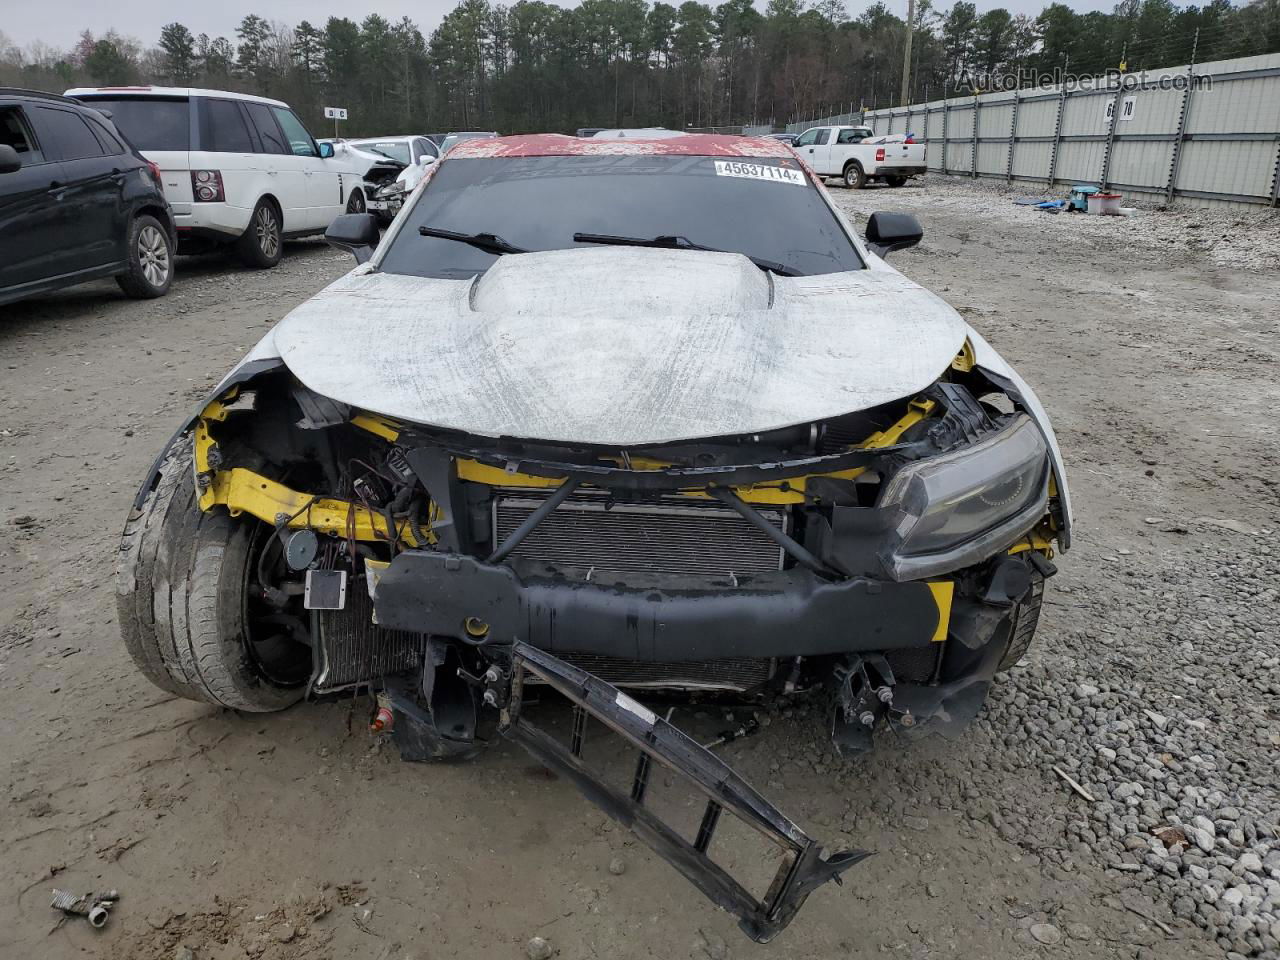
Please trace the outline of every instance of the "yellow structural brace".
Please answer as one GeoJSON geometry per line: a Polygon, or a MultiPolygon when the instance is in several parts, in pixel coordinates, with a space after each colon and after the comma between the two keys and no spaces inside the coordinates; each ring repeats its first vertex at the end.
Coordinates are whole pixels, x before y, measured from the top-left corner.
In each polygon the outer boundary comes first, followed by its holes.
{"type": "MultiPolygon", "coordinates": [[[[771,505],[803,504],[808,481],[814,477],[854,479],[866,469],[859,467],[843,471],[823,474],[809,474],[755,484],[738,485],[731,489],[747,503],[771,505]]],[[[456,468],[459,479],[505,488],[555,488],[564,483],[563,478],[541,476],[511,471],[464,458],[458,458],[456,468]]],[[[872,434],[857,446],[866,449],[880,448],[896,444],[907,429],[929,416],[937,406],[934,400],[914,399],[909,403],[907,412],[890,427],[872,434]]],[[[396,424],[384,418],[363,414],[352,418],[352,424],[393,442],[398,436],[396,424]]],[[[659,470],[671,465],[661,461],[634,457],[629,460],[631,468],[659,470]]],[[[711,497],[704,489],[679,491],[680,496],[704,499],[711,497]]]]}
{"type": "MultiPolygon", "coordinates": [[[[195,428],[195,473],[207,481],[201,492],[200,507],[205,510],[224,504],[234,516],[245,512],[271,524],[286,516],[290,527],[306,527],[347,537],[351,522],[357,541],[386,541],[392,537],[406,543],[415,543],[409,530],[389,531],[384,516],[368,508],[340,500],[316,497],[301,493],[244,468],[221,470],[211,467],[210,455],[217,447],[209,423],[225,421],[228,411],[224,404],[236,397],[234,389],[205,408],[195,428]]],[[[854,479],[866,470],[859,467],[830,473],[803,475],[731,488],[745,502],[760,505],[786,505],[803,503],[810,478],[854,479]]],[[[455,462],[459,479],[505,488],[549,488],[561,486],[564,478],[535,476],[488,465],[462,457],[455,462]]],[[[896,444],[908,429],[930,416],[936,407],[934,400],[917,398],[909,402],[907,412],[890,427],[870,435],[857,446],[867,450],[896,444]]],[[[351,418],[352,424],[393,444],[399,439],[400,425],[390,418],[362,412],[351,418]]],[[[632,458],[628,464],[633,468],[661,470],[670,464],[646,458],[632,458]]],[[[711,495],[703,489],[680,490],[679,496],[706,499],[711,495]]]]}
{"type": "Polygon", "coordinates": [[[217,469],[211,465],[211,455],[218,446],[210,431],[210,424],[225,421],[229,413],[227,406],[238,395],[238,388],[234,388],[203,409],[195,428],[193,457],[195,473],[201,482],[199,505],[205,512],[218,505],[225,506],[233,517],[248,514],[274,526],[282,520],[289,528],[307,528],[344,538],[350,537],[363,542],[398,542],[411,546],[419,545],[406,520],[400,529],[391,530],[385,516],[360,504],[338,499],[320,497],[297,491],[246,468],[217,469]]]}
{"type": "Polygon", "coordinates": [[[201,507],[206,510],[205,499],[209,498],[209,506],[224,505],[233,517],[246,513],[272,525],[282,522],[290,528],[308,528],[343,538],[350,536],[359,541],[390,542],[394,540],[412,546],[418,545],[405,520],[401,529],[391,530],[385,516],[361,505],[342,500],[319,497],[296,491],[245,468],[234,468],[226,471],[217,471],[201,499],[201,507]]]}

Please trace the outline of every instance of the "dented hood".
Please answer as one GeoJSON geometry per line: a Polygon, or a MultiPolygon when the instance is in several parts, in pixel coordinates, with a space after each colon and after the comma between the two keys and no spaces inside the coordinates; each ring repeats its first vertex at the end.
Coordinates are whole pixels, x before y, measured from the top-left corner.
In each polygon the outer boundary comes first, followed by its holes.
{"type": "Polygon", "coordinates": [[[894,271],[881,269],[796,278],[768,275],[738,254],[615,247],[505,255],[477,279],[447,280],[354,271],[293,311],[272,333],[271,346],[304,384],[321,394],[372,412],[483,436],[627,446],[761,432],[845,414],[912,395],[931,384],[961,349],[968,327],[946,302],[894,271]]]}

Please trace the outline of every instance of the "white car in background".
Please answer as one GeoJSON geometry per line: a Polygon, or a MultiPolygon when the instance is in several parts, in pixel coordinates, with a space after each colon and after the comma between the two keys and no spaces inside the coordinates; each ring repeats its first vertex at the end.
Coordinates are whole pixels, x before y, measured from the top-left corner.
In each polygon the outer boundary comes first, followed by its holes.
{"type": "Polygon", "coordinates": [[[364,210],[363,175],[351,163],[335,158],[333,145],[317,142],[286,102],[226,91],[171,87],[136,86],[70,89],[64,94],[105,112],[146,157],[160,167],[164,191],[173,211],[181,253],[232,243],[243,261],[254,268],[272,267],[281,259],[284,238],[322,233],[337,215],[364,210]]]}
{"type": "Polygon", "coordinates": [[[343,141],[339,152],[343,147],[353,155],[368,157],[376,163],[365,173],[366,210],[377,214],[384,223],[389,223],[399,211],[405,199],[421,180],[429,166],[439,158],[441,151],[428,137],[420,135],[407,135],[343,141]]]}

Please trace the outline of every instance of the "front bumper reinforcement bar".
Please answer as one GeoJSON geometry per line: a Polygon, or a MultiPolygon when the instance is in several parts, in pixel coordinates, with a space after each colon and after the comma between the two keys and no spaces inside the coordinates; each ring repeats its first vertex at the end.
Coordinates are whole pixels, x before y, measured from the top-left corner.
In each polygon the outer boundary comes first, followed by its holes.
{"type": "Polygon", "coordinates": [[[831,879],[839,883],[841,873],[871,854],[865,851],[842,851],[823,857],[820,846],[722,761],[666,721],[608,683],[537,648],[518,641],[512,644],[510,690],[503,714],[502,732],[557,774],[561,774],[607,814],[624,825],[672,865],[712,901],[738,918],[740,928],[753,940],[765,944],[789,924],[812,891],[831,879]],[[758,899],[707,854],[723,812],[734,815],[782,850],[782,861],[763,899],[758,899]],[[708,799],[695,839],[686,839],[644,805],[646,789],[655,763],[687,780],[708,799]],[[582,759],[586,716],[593,716],[639,752],[634,778],[628,794],[609,784],[582,759]],[[521,709],[525,680],[531,676],[550,686],[574,704],[573,731],[567,746],[528,722],[521,709]]]}

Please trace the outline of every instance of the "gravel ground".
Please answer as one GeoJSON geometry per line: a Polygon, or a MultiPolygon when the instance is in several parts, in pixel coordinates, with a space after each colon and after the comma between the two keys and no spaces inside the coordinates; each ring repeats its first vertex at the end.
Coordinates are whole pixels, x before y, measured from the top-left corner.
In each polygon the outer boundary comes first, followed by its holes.
{"type": "MultiPolygon", "coordinates": [[[[1065,444],[1084,529],[1050,595],[1053,638],[1000,685],[982,723],[986,734],[1009,750],[995,768],[997,776],[1032,761],[1045,775],[1074,780],[1095,801],[1076,811],[1047,811],[1035,804],[992,805],[989,822],[1052,862],[1089,861],[1131,876],[1167,922],[1193,922],[1230,955],[1280,957],[1280,650],[1275,640],[1280,624],[1280,560],[1270,544],[1276,519],[1276,430],[1247,416],[1236,419],[1213,405],[1259,386],[1264,402],[1276,399],[1275,382],[1259,383],[1258,373],[1277,359],[1276,266],[1280,261],[1280,219],[1150,211],[1130,219],[1047,214],[1011,202],[1020,192],[993,183],[930,179],[909,189],[837,193],[838,203],[856,217],[881,208],[915,212],[926,225],[925,253],[952,253],[951,223],[973,216],[972,240],[996,248],[965,253],[994,260],[1047,294],[1032,319],[1050,347],[1062,332],[1107,366],[1093,372],[1102,390],[1081,421],[1067,417],[1065,444]],[[1086,265],[1106,277],[1098,295],[1092,282],[1071,299],[1102,298],[1120,307],[1113,321],[1091,324],[1087,307],[1064,317],[1057,306],[1061,272],[1086,265]],[[1129,456],[1100,456],[1088,447],[1096,429],[1129,448],[1129,456]],[[1235,317],[1223,290],[1256,290],[1263,299],[1235,317]],[[1113,359],[1139,350],[1142,392],[1113,359]],[[1219,303],[1208,316],[1175,309],[1184,300],[1219,303]],[[1121,502],[1099,504],[1097,484],[1121,502]],[[940,219],[945,226],[939,243],[928,231],[940,219]],[[1172,290],[1158,279],[1167,272],[1178,278],[1172,290]],[[1175,497],[1169,482],[1191,489],[1175,497]],[[1193,383],[1192,373],[1222,387],[1193,383]]],[[[969,288],[972,302],[951,298],[964,311],[982,316],[1001,311],[995,292],[969,288]]],[[[1066,384],[1090,391],[1076,363],[1057,363],[1058,395],[1066,384]]],[[[937,266],[934,279],[965,282],[973,270],[937,266]]]]}
{"type": "MultiPolygon", "coordinates": [[[[1120,253],[1202,257],[1219,266],[1261,271],[1280,269],[1280,218],[1270,209],[1226,211],[1212,208],[1178,207],[1163,209],[1142,194],[1121,200],[1123,205],[1138,208],[1138,214],[1125,218],[1047,213],[1034,207],[1014,204],[1014,199],[1065,200],[1068,190],[1062,185],[1049,190],[1038,184],[1012,183],[986,178],[930,176],[894,193],[896,208],[916,213],[924,220],[942,216],[972,217],[978,215],[985,226],[1052,231],[1052,236],[1120,253]]],[[[885,187],[872,187],[870,195],[878,195],[885,187]]]]}
{"type": "MultiPolygon", "coordinates": [[[[817,705],[801,702],[769,715],[760,735],[726,746],[724,756],[816,836],[877,851],[838,887],[817,891],[796,923],[768,947],[754,947],[643,847],[506,744],[468,765],[403,765],[363,732],[364,702],[309,704],[270,717],[246,717],[164,697],[134,672],[116,638],[111,570],[118,532],[136,483],[182,413],[285,311],[348,267],[318,243],[292,244],[281,268],[253,274],[217,258],[185,261],[171,297],[139,305],[103,283],[8,307],[0,315],[0,578],[0,758],[4,758],[0,956],[294,960],[335,957],[810,957],[1173,958],[1280,955],[1280,651],[1277,647],[1277,429],[1277,223],[1157,212],[1117,221],[1036,213],[991,184],[932,178],[899,190],[832,191],[856,218],[878,208],[914,211],[927,229],[922,247],[894,255],[893,263],[952,302],[1037,386],[1060,431],[1078,514],[1074,548],[1060,559],[1033,655],[998,684],[982,717],[963,739],[902,745],[884,736],[872,756],[840,762],[825,743],[817,705]],[[77,921],[55,928],[47,894],[54,885],[77,890],[118,887],[123,898],[102,934],[77,921]]],[[[680,708],[674,722],[703,734],[727,724],[710,708],[680,708]]],[[[722,852],[729,866],[748,866],[752,848],[729,835],[722,852]]]]}

